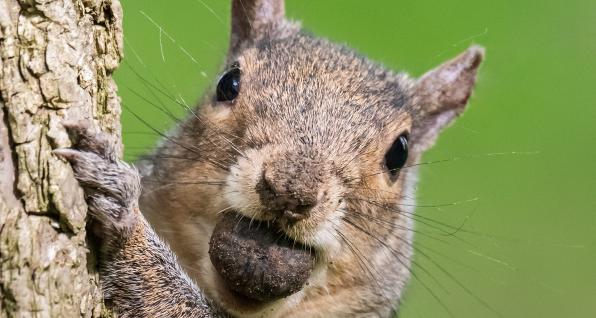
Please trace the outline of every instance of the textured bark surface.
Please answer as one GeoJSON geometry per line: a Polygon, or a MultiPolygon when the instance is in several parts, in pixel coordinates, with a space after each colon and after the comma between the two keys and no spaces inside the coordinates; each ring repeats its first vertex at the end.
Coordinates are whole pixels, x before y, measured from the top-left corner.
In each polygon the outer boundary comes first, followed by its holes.
{"type": "Polygon", "coordinates": [[[73,177],[70,166],[51,154],[52,149],[71,145],[61,124],[65,120],[92,119],[102,130],[111,134],[115,140],[120,140],[120,108],[115,85],[111,77],[122,56],[122,14],[119,0],[0,0],[0,152],[0,317],[96,317],[107,314],[103,307],[94,261],[93,247],[86,240],[86,207],[82,191],[73,177]]]}

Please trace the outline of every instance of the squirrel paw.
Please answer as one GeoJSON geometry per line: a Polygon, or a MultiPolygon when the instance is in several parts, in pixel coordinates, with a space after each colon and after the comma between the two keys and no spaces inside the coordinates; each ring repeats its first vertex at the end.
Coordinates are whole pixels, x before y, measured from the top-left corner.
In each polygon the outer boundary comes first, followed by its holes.
{"type": "Polygon", "coordinates": [[[124,235],[132,229],[136,219],[135,215],[138,211],[138,199],[141,191],[140,178],[138,171],[132,166],[118,159],[117,150],[104,134],[91,129],[89,122],[80,122],[72,123],[68,122],[63,124],[67,131],[73,144],[72,148],[64,148],[53,150],[54,154],[70,162],[75,176],[84,190],[89,211],[93,217],[101,225],[100,229],[93,229],[104,235],[108,233],[124,235]]]}

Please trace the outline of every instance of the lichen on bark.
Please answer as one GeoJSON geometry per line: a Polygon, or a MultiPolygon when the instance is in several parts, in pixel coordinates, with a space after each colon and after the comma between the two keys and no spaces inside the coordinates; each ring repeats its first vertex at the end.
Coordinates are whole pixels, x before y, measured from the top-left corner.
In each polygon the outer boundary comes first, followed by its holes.
{"type": "Polygon", "coordinates": [[[0,0],[0,289],[0,317],[94,317],[105,316],[95,266],[93,249],[87,240],[85,224],[87,216],[83,193],[74,179],[69,165],[51,154],[52,149],[70,146],[70,140],[61,125],[62,121],[91,120],[101,129],[112,136],[116,142],[120,142],[120,105],[112,75],[122,59],[122,11],[118,0],[0,0]]]}

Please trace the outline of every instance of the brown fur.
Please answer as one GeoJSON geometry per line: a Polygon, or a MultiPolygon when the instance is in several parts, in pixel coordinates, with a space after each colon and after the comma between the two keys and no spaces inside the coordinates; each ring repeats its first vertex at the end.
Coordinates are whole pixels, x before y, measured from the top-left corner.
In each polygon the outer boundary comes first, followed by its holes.
{"type": "Polygon", "coordinates": [[[217,102],[211,90],[197,109],[165,139],[155,152],[139,162],[144,175],[141,199],[137,171],[118,160],[112,148],[80,126],[70,126],[84,142],[75,143],[76,150],[56,150],[57,154],[71,161],[76,176],[85,188],[91,213],[98,223],[103,243],[101,262],[102,283],[107,297],[124,317],[208,317],[224,315],[219,309],[238,317],[386,317],[396,312],[409,278],[413,248],[413,214],[416,165],[423,151],[432,145],[441,130],[463,111],[471,92],[484,50],[474,47],[415,81],[403,73],[394,73],[346,48],[301,32],[297,24],[283,20],[283,0],[233,0],[232,35],[227,68],[234,64],[241,68],[241,91],[233,101],[217,102]],[[249,301],[230,292],[210,261],[208,243],[220,213],[234,213],[273,224],[291,238],[316,252],[316,267],[304,287],[293,295],[270,302],[249,301]],[[385,155],[398,138],[408,135],[409,156],[404,167],[391,173],[385,165],[385,155]],[[178,261],[136,210],[137,205],[178,256],[178,261]],[[198,286],[185,275],[186,271],[198,286]]]}
{"type": "Polygon", "coordinates": [[[151,172],[146,178],[141,207],[151,222],[173,247],[185,268],[209,296],[236,315],[243,316],[260,315],[286,317],[339,316],[371,313],[386,316],[396,307],[409,277],[413,222],[407,205],[412,203],[415,168],[402,169],[396,182],[392,182],[383,167],[383,156],[393,141],[402,133],[411,133],[411,154],[407,167],[415,164],[423,151],[431,145],[438,131],[462,111],[469,96],[482,51],[476,48],[417,82],[406,75],[393,73],[343,47],[301,32],[291,23],[280,20],[281,1],[244,1],[251,7],[247,17],[239,1],[234,1],[232,45],[228,61],[239,63],[242,73],[241,94],[231,103],[217,103],[209,93],[195,116],[191,115],[172,137],[177,143],[166,142],[155,153],[151,172]],[[320,259],[316,273],[303,291],[272,304],[258,305],[243,302],[227,292],[208,259],[207,244],[218,214],[231,210],[259,220],[278,219],[279,204],[308,205],[308,215],[296,222],[278,221],[288,236],[315,249],[320,259]],[[282,200],[268,200],[267,191],[287,196],[282,200]],[[268,190],[263,188],[263,179],[268,181],[268,190]],[[451,74],[455,81],[445,81],[451,74]],[[202,179],[214,184],[203,184],[202,179]]]}

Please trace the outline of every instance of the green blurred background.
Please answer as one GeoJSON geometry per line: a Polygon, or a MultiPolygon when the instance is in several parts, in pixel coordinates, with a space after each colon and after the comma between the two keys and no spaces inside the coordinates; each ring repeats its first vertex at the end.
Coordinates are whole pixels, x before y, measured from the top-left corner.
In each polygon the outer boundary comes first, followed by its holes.
{"type": "MultiPolygon", "coordinates": [[[[467,113],[442,135],[437,145],[425,157],[424,161],[442,161],[422,166],[418,203],[435,207],[419,208],[417,212],[425,218],[463,228],[454,235],[448,235],[420,223],[418,229],[441,240],[418,236],[417,245],[428,257],[419,253],[415,260],[431,274],[417,269],[419,280],[412,280],[404,300],[401,317],[596,317],[596,170],[593,165],[596,159],[596,0],[551,1],[491,1],[487,0],[435,1],[392,0],[376,1],[346,0],[322,1],[288,0],[288,16],[302,21],[305,28],[338,42],[346,43],[373,59],[417,76],[475,43],[487,47],[487,59],[481,71],[478,86],[467,113]]],[[[154,145],[159,136],[145,124],[163,130],[173,125],[172,120],[154,108],[150,103],[163,103],[179,117],[186,112],[157,91],[162,90],[189,104],[194,104],[206,87],[213,84],[227,47],[229,0],[122,0],[125,12],[126,62],[116,75],[124,105],[123,127],[127,159],[131,160],[154,145]],[[155,87],[147,90],[147,81],[155,87]]]]}

